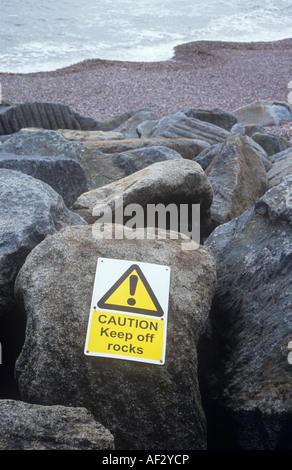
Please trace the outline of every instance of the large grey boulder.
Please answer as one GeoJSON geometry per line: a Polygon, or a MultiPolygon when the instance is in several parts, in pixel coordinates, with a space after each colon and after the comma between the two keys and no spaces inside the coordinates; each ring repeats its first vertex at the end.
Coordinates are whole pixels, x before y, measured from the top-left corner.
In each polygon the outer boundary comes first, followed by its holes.
{"type": "MultiPolygon", "coordinates": [[[[210,217],[210,208],[212,203],[213,193],[211,184],[200,165],[190,160],[182,159],[177,159],[156,163],[117,181],[83,194],[77,200],[72,209],[80,214],[88,223],[95,223],[102,214],[110,211],[113,221],[117,219],[120,223],[127,223],[129,214],[125,212],[125,208],[131,208],[131,204],[140,205],[145,215],[150,205],[163,205],[167,207],[173,205],[178,208],[178,214],[180,218],[180,205],[187,205],[191,209],[191,205],[200,205],[201,235],[209,231],[210,217]]],[[[190,214],[188,225],[193,226],[192,214],[190,214]]],[[[159,219],[156,227],[165,228],[159,224],[159,219]]],[[[141,226],[145,226],[143,218],[141,226]]]]}
{"type": "Polygon", "coordinates": [[[123,172],[123,176],[127,176],[148,166],[154,163],[170,160],[182,159],[182,156],[177,152],[173,150],[166,147],[160,146],[153,146],[135,150],[114,154],[112,161],[113,161],[113,165],[119,167],[123,172]]]}
{"type": "Polygon", "coordinates": [[[82,406],[91,411],[97,420],[114,435],[116,449],[131,450],[206,449],[206,426],[197,377],[197,344],[204,332],[215,288],[216,278],[214,259],[208,250],[201,246],[194,250],[184,252],[178,239],[138,238],[130,240],[129,229],[125,238],[95,238],[91,226],[71,226],[48,237],[31,252],[17,277],[16,294],[20,306],[27,314],[27,326],[25,343],[16,365],[16,376],[22,400],[47,405],[82,406]],[[102,357],[94,357],[84,354],[85,340],[89,316],[96,265],[98,257],[116,259],[137,260],[171,267],[169,311],[167,332],[166,359],[164,365],[160,365],[102,357]]]}
{"type": "Polygon", "coordinates": [[[217,423],[216,436],[217,444],[220,436],[228,450],[232,436],[234,448],[248,450],[291,450],[292,394],[292,366],[287,360],[289,352],[288,345],[292,338],[291,333],[292,272],[291,268],[292,248],[292,180],[290,179],[271,189],[250,209],[236,219],[217,228],[207,240],[206,245],[213,252],[217,263],[218,281],[207,339],[202,357],[209,360],[203,361],[201,378],[205,383],[204,396],[209,395],[208,405],[212,411],[210,417],[220,417],[217,423]]]}
{"type": "MultiPolygon", "coordinates": [[[[266,171],[270,170],[272,166],[272,162],[269,157],[265,150],[256,142],[251,138],[240,128],[241,124],[236,124],[232,129],[230,133],[233,135],[240,135],[244,136],[248,143],[260,157],[261,160],[264,166],[266,171]]],[[[223,143],[214,144],[208,148],[202,150],[197,156],[192,159],[200,164],[205,171],[214,160],[216,156],[217,157],[222,149],[224,145],[225,140],[223,143]]]]}
{"type": "Polygon", "coordinates": [[[0,152],[0,168],[15,170],[29,175],[46,183],[52,187],[56,192],[62,196],[67,207],[71,207],[72,205],[81,194],[88,190],[88,181],[84,170],[80,163],[73,159],[59,156],[58,158],[50,156],[34,156],[7,154],[0,152]]]}
{"type": "Polygon", "coordinates": [[[4,103],[0,107],[0,135],[12,134],[19,131],[24,128],[30,128],[32,127],[52,130],[63,129],[85,130],[92,131],[111,131],[123,125],[135,115],[137,116],[145,111],[145,108],[132,110],[117,115],[105,121],[97,121],[89,117],[84,116],[74,111],[68,106],[57,103],[30,102],[18,103],[4,103]]]}
{"type": "Polygon", "coordinates": [[[18,103],[14,104],[0,105],[0,135],[11,134],[20,130],[26,127],[35,127],[49,129],[67,128],[70,129],[97,129],[97,123],[93,119],[82,116],[74,112],[67,106],[60,104],[50,103],[34,102],[32,103],[26,102],[24,103],[18,103]]]}
{"type": "Polygon", "coordinates": [[[55,192],[49,185],[28,175],[14,170],[0,169],[0,205],[1,209],[0,218],[0,317],[9,312],[14,304],[14,280],[28,253],[48,235],[54,233],[67,225],[87,224],[82,218],[68,209],[65,205],[62,197],[55,192]]]}
{"type": "MultiPolygon", "coordinates": [[[[252,132],[247,129],[250,126],[244,126],[243,124],[239,123],[235,125],[234,125],[230,132],[233,134],[239,134],[245,136],[248,142],[258,154],[259,154],[267,172],[271,167],[272,165],[269,155],[266,148],[258,143],[257,140],[250,137],[249,132],[252,132]]],[[[264,128],[259,128],[262,129],[260,133],[265,135],[265,136],[269,137],[268,133],[266,132],[264,128]]],[[[258,132],[255,129],[252,135],[258,132]]],[[[251,126],[255,128],[257,127],[261,127],[259,126],[251,126]]]]}
{"type": "Polygon", "coordinates": [[[170,116],[160,119],[154,128],[151,134],[151,138],[159,137],[170,138],[187,138],[204,140],[211,145],[223,142],[229,134],[226,130],[213,124],[189,117],[183,112],[178,112],[170,116]]]}
{"type": "Polygon", "coordinates": [[[204,108],[189,108],[181,110],[186,116],[201,120],[205,122],[208,122],[224,129],[230,131],[233,126],[237,124],[237,118],[231,113],[225,111],[219,108],[206,109],[204,108]]]}
{"type": "Polygon", "coordinates": [[[246,125],[252,125],[269,126],[278,125],[282,119],[292,119],[292,111],[291,107],[288,103],[284,102],[275,101],[269,100],[258,100],[245,106],[238,108],[231,113],[237,118],[238,122],[242,123],[246,125]]]}
{"type": "Polygon", "coordinates": [[[208,167],[206,173],[212,186],[214,195],[211,209],[213,224],[216,226],[237,217],[246,210],[253,206],[256,202],[268,189],[267,174],[264,166],[259,155],[249,143],[245,136],[238,134],[231,134],[226,140],[219,153],[208,167]]]}
{"type": "Polygon", "coordinates": [[[80,161],[85,148],[85,145],[79,142],[71,141],[65,138],[60,132],[52,130],[40,130],[35,132],[27,131],[23,131],[15,133],[0,146],[0,152],[18,155],[41,156],[65,156],[80,161]]]}
{"type": "Polygon", "coordinates": [[[255,132],[252,136],[252,139],[256,142],[266,151],[267,155],[271,156],[273,155],[281,152],[288,148],[292,148],[292,143],[291,143],[286,139],[285,139],[279,135],[275,134],[255,132]]]}
{"type": "Polygon", "coordinates": [[[11,400],[0,400],[1,427],[0,430],[0,450],[71,450],[114,450],[114,441],[113,437],[108,430],[96,422],[92,414],[84,408],[79,407],[49,406],[44,406],[11,400]]]}

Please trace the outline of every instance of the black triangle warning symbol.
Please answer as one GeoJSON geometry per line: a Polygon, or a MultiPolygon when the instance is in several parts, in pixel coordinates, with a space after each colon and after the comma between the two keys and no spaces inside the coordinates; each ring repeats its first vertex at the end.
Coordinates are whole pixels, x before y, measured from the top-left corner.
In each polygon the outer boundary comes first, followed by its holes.
{"type": "Polygon", "coordinates": [[[102,309],[111,309],[125,312],[162,317],[164,313],[152,289],[138,264],[132,264],[126,271],[97,303],[98,307],[102,309]]]}

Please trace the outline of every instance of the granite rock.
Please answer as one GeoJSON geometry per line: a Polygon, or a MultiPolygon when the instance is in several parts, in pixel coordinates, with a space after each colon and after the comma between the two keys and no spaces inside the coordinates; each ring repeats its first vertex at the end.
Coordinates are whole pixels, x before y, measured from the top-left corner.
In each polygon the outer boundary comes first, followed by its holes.
{"type": "Polygon", "coordinates": [[[52,130],[40,130],[35,132],[27,131],[21,131],[11,135],[0,147],[0,152],[18,155],[37,156],[65,156],[80,161],[85,147],[81,142],[70,141],[64,137],[60,132],[52,130]]]}
{"type": "Polygon", "coordinates": [[[84,408],[79,407],[49,406],[44,406],[11,400],[0,400],[1,427],[0,434],[0,450],[10,451],[19,450],[33,450],[37,451],[44,450],[114,450],[114,441],[113,437],[108,430],[96,422],[92,414],[84,408]]]}
{"type": "Polygon", "coordinates": [[[14,305],[14,283],[17,273],[24,262],[29,252],[49,234],[56,232],[66,225],[87,224],[84,220],[75,213],[70,211],[65,205],[62,197],[55,192],[49,185],[28,175],[14,170],[0,169],[0,204],[1,208],[0,223],[0,317],[8,313],[14,305]]]}
{"type": "Polygon", "coordinates": [[[146,108],[130,110],[104,121],[98,121],[75,112],[68,106],[57,103],[30,102],[18,103],[4,103],[0,105],[0,135],[12,134],[19,131],[23,128],[32,128],[32,127],[51,130],[65,129],[91,131],[112,131],[117,128],[123,126],[128,126],[124,124],[134,116],[142,115],[144,111],[150,111],[146,108]]]}
{"type": "Polygon", "coordinates": [[[52,187],[62,197],[66,205],[69,209],[81,194],[88,190],[88,182],[83,167],[75,160],[60,156],[57,158],[49,156],[33,156],[6,154],[0,152],[0,168],[8,169],[22,172],[46,183],[52,187]]]}
{"type": "Polygon", "coordinates": [[[292,370],[288,358],[289,351],[288,345],[291,340],[291,298],[292,273],[291,268],[292,246],[292,178],[269,190],[254,206],[237,218],[215,229],[206,242],[206,246],[211,250],[216,259],[218,282],[206,342],[201,352],[202,392],[206,398],[205,409],[209,408],[208,415],[211,421],[214,416],[219,417],[213,437],[222,447],[249,450],[291,450],[290,432],[292,420],[292,370]]]}
{"type": "Polygon", "coordinates": [[[208,167],[206,173],[211,183],[214,195],[211,210],[214,227],[220,224],[223,224],[236,217],[255,204],[258,199],[267,191],[268,187],[267,176],[266,171],[259,155],[249,143],[245,136],[238,134],[231,134],[226,140],[219,153],[208,167]]]}
{"type": "Polygon", "coordinates": [[[82,406],[91,411],[97,421],[107,428],[114,437],[116,449],[131,450],[206,449],[206,426],[197,377],[197,358],[196,347],[205,330],[216,282],[216,271],[213,257],[207,249],[201,246],[191,251],[183,251],[178,240],[153,238],[133,239],[127,235],[124,239],[94,238],[91,226],[68,227],[48,237],[31,252],[17,277],[16,296],[27,317],[26,341],[16,364],[16,376],[22,400],[47,405],[82,406]],[[97,257],[116,259],[127,259],[171,266],[171,278],[168,322],[166,359],[163,366],[134,361],[84,355],[85,338],[89,316],[97,257]]]}
{"type": "MultiPolygon", "coordinates": [[[[127,207],[131,208],[131,204],[139,205],[146,215],[148,206],[162,204],[166,207],[172,205],[179,209],[181,205],[200,205],[200,217],[201,235],[209,231],[210,217],[210,211],[213,195],[211,184],[200,165],[190,160],[182,159],[176,159],[153,164],[122,179],[81,195],[74,204],[73,209],[89,223],[95,223],[103,213],[111,215],[113,222],[118,217],[118,223],[127,223],[128,219],[125,209],[127,207]]],[[[188,225],[193,226],[192,215],[188,214],[188,225]]],[[[146,225],[144,217],[139,226],[147,226],[148,219],[146,225]]],[[[179,220],[181,214],[178,212],[179,220]]]]}
{"type": "Polygon", "coordinates": [[[276,154],[272,157],[274,161],[272,168],[268,171],[267,175],[269,187],[275,186],[281,183],[283,179],[284,179],[292,175],[292,149],[290,148],[276,154]]]}
{"type": "Polygon", "coordinates": [[[266,100],[258,100],[247,105],[239,108],[233,111],[232,114],[237,118],[238,122],[248,125],[273,126],[279,124],[281,120],[286,119],[292,119],[292,111],[291,107],[288,103],[276,101],[266,100]]]}
{"type": "Polygon", "coordinates": [[[151,134],[152,138],[158,137],[171,138],[187,138],[204,140],[211,145],[223,142],[228,135],[228,131],[217,126],[188,116],[182,112],[178,112],[170,116],[162,118],[158,121],[151,134]]]}
{"type": "Polygon", "coordinates": [[[113,165],[118,167],[124,172],[123,176],[127,176],[148,166],[154,163],[170,160],[178,159],[182,159],[182,156],[177,152],[173,150],[166,147],[160,146],[148,147],[142,148],[135,150],[114,154],[112,161],[113,161],[113,165]]]}
{"type": "Polygon", "coordinates": [[[224,129],[230,131],[233,126],[237,124],[237,118],[233,114],[219,108],[208,109],[202,108],[188,108],[180,111],[186,115],[186,116],[204,121],[204,122],[208,122],[224,129]]]}
{"type": "Polygon", "coordinates": [[[266,152],[268,156],[271,156],[292,147],[292,143],[291,143],[286,139],[285,139],[279,135],[274,134],[264,133],[255,132],[252,136],[252,139],[260,145],[266,152]]]}
{"type": "Polygon", "coordinates": [[[0,135],[12,134],[26,127],[35,127],[55,130],[59,128],[76,129],[95,129],[97,124],[93,119],[80,115],[71,110],[69,107],[61,104],[53,103],[31,102],[33,103],[26,102],[24,103],[18,103],[14,104],[0,105],[0,135]]]}

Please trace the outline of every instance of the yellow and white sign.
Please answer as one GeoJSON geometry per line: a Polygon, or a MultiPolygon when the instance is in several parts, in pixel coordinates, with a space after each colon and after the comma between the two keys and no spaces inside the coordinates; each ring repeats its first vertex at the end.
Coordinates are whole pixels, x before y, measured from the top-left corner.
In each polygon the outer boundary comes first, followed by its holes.
{"type": "Polygon", "coordinates": [[[166,266],[139,262],[102,258],[98,259],[85,347],[85,355],[107,357],[153,363],[161,365],[165,363],[170,274],[170,268],[166,266]]]}

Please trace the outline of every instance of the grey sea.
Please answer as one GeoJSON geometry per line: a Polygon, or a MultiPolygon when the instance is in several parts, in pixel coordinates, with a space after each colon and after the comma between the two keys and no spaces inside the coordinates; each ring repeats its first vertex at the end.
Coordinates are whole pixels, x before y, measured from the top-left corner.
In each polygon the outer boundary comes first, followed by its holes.
{"type": "Polygon", "coordinates": [[[89,59],[98,59],[152,62],[171,59],[174,47],[179,44],[200,40],[247,42],[254,41],[273,41],[291,37],[292,29],[292,0],[207,0],[203,2],[198,0],[139,0],[61,0],[1,0],[0,65],[0,72],[25,73],[44,71],[50,71],[89,59]]]}

